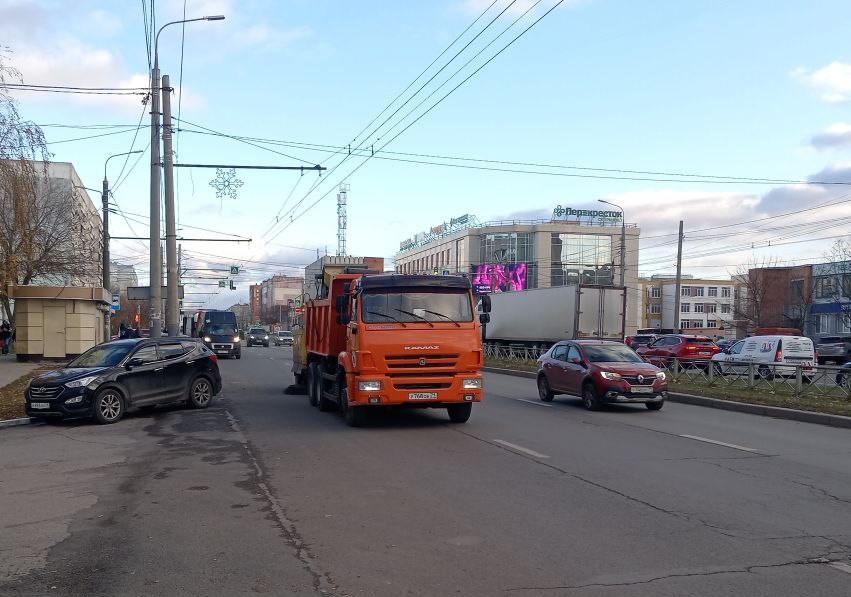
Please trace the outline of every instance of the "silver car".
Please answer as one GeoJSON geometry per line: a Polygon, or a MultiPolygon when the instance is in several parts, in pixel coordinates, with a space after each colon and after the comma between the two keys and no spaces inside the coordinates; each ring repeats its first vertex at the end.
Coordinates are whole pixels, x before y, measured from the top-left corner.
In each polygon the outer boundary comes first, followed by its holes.
{"type": "Polygon", "coordinates": [[[823,364],[832,361],[839,365],[841,365],[851,360],[851,337],[825,336],[820,339],[817,344],[818,360],[819,364],[823,364]]]}

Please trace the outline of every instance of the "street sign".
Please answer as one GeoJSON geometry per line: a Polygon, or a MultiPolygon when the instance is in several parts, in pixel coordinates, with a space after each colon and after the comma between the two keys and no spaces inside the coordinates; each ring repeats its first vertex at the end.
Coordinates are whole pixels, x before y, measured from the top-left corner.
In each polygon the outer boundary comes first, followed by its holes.
{"type": "Polygon", "coordinates": [[[225,280],[219,280],[218,283],[218,287],[221,288],[226,288],[227,286],[227,281],[225,280]]]}
{"type": "Polygon", "coordinates": [[[239,273],[239,266],[230,266],[230,275],[238,275],[239,273]]]}
{"type": "MultiPolygon", "coordinates": [[[[130,300],[150,300],[150,286],[144,286],[142,287],[127,287],[127,298],[130,300]]],[[[178,289],[180,299],[184,298],[184,288],[181,284],[178,289]]],[[[167,297],[167,287],[162,285],[161,294],[163,298],[167,297]]]]}
{"type": "Polygon", "coordinates": [[[111,308],[112,311],[119,311],[120,309],[120,294],[118,293],[112,293],[112,297],[111,308]]]}

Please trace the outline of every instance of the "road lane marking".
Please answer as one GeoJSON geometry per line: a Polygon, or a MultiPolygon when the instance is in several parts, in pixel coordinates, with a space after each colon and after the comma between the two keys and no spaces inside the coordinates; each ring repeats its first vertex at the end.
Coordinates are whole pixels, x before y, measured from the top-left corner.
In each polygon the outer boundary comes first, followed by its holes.
{"type": "Polygon", "coordinates": [[[829,565],[838,570],[851,574],[851,565],[845,563],[839,562],[833,562],[829,565]]]}
{"type": "Polygon", "coordinates": [[[548,407],[552,407],[552,405],[543,403],[539,401],[535,401],[526,399],[514,399],[518,401],[524,402],[538,406],[548,407]]]}
{"type": "Polygon", "coordinates": [[[497,439],[493,439],[494,442],[509,448],[516,451],[526,454],[533,457],[540,458],[549,458],[549,456],[545,455],[512,443],[503,440],[497,439]]]}
{"type": "Polygon", "coordinates": [[[756,453],[758,450],[734,444],[697,436],[683,434],[679,434],[679,437],[681,437],[694,440],[712,444],[752,453],[756,453]]]}

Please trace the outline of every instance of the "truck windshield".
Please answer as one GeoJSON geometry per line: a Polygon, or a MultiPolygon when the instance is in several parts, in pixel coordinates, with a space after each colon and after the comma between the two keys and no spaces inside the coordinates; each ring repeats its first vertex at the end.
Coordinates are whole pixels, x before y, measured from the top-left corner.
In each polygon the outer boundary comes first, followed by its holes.
{"type": "Polygon", "coordinates": [[[465,292],[447,292],[443,290],[435,292],[407,290],[365,292],[361,297],[363,319],[364,323],[386,323],[389,319],[405,323],[431,323],[472,322],[473,316],[469,295],[465,292]]]}
{"type": "Polygon", "coordinates": [[[235,335],[237,332],[236,326],[231,324],[209,324],[206,329],[206,333],[213,335],[235,335]]]}

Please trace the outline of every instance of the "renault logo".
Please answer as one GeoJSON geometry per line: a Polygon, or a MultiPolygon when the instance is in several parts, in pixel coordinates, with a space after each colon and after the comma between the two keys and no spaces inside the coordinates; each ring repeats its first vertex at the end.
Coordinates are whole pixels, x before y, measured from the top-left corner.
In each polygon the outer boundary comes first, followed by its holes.
{"type": "Polygon", "coordinates": [[[646,378],[642,375],[638,375],[637,378],[637,380],[639,384],[644,383],[645,379],[646,378]]]}
{"type": "Polygon", "coordinates": [[[419,365],[421,366],[425,366],[426,364],[426,359],[424,358],[420,358],[419,361],[419,365]]]}

